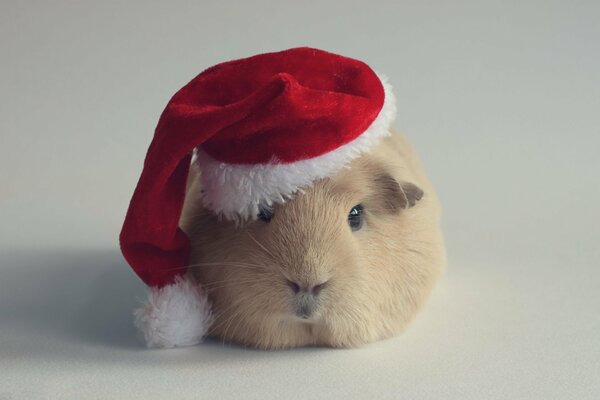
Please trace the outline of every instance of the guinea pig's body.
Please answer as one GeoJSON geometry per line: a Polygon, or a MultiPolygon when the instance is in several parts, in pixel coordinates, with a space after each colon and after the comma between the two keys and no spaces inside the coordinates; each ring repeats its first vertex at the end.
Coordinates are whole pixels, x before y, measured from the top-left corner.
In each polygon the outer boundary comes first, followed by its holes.
{"type": "Polygon", "coordinates": [[[190,272],[208,293],[216,317],[208,335],[259,348],[286,348],[310,345],[350,347],[399,334],[425,301],[445,266],[445,250],[439,225],[440,209],[437,197],[412,148],[399,133],[394,132],[371,151],[358,158],[333,178],[323,179],[285,203],[276,205],[261,219],[240,223],[220,219],[201,205],[198,169],[192,167],[181,225],[190,238],[192,249],[190,272]]]}

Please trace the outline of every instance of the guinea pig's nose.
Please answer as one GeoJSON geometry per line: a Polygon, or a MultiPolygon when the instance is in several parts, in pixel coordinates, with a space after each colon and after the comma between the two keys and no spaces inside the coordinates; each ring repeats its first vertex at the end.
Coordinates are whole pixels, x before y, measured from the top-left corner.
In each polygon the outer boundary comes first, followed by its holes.
{"type": "Polygon", "coordinates": [[[316,296],[317,295],[327,286],[328,282],[329,281],[325,281],[325,282],[318,284],[312,287],[310,290],[312,293],[312,294],[316,296]]]}
{"type": "Polygon", "coordinates": [[[316,296],[328,285],[328,281],[313,285],[308,285],[300,284],[291,280],[287,280],[287,285],[290,287],[294,294],[305,293],[311,294],[316,296]]]}
{"type": "Polygon", "coordinates": [[[290,287],[294,294],[298,294],[299,293],[301,289],[299,284],[290,280],[287,280],[287,285],[290,287]]]}

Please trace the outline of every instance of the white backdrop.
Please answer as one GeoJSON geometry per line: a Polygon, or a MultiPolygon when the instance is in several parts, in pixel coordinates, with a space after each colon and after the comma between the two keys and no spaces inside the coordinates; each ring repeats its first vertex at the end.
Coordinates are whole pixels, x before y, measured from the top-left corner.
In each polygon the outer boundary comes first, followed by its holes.
{"type": "Polygon", "coordinates": [[[2,1],[0,10],[0,399],[132,398],[292,398],[597,399],[600,394],[600,247],[600,164],[597,159],[600,148],[600,3],[596,1],[437,1],[363,1],[146,2],[2,1]],[[201,70],[222,61],[306,44],[361,59],[391,78],[398,100],[398,126],[417,148],[442,198],[450,268],[426,307],[402,337],[351,350],[308,349],[280,352],[253,351],[215,342],[173,351],[146,351],[135,341],[130,314],[144,288],[119,256],[116,238],[159,114],[172,94],[201,70]]]}

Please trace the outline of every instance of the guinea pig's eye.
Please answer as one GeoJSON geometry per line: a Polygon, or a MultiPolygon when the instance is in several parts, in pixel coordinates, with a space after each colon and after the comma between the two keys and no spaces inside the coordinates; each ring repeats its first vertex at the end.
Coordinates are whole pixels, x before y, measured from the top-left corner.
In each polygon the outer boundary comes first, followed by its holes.
{"type": "Polygon", "coordinates": [[[348,215],[348,223],[352,230],[352,231],[356,231],[362,228],[363,222],[363,213],[364,209],[362,205],[358,204],[351,209],[348,215]]]}
{"type": "Polygon", "coordinates": [[[260,206],[259,208],[259,212],[257,216],[259,219],[265,222],[270,222],[273,216],[273,208],[268,206],[260,206]]]}

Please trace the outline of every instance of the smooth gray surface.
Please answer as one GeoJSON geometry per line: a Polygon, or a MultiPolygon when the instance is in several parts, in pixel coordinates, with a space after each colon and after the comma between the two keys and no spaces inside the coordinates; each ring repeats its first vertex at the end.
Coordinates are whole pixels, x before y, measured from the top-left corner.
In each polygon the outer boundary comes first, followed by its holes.
{"type": "Polygon", "coordinates": [[[600,395],[600,228],[600,167],[597,156],[600,146],[600,5],[597,1],[431,2],[268,2],[163,2],[12,2],[0,4],[0,399],[217,398],[597,399],[600,395]],[[398,126],[416,146],[441,196],[451,265],[426,308],[402,337],[351,350],[307,349],[274,352],[254,351],[213,342],[190,348],[168,351],[148,351],[137,345],[129,314],[145,289],[121,259],[115,241],[158,115],[174,91],[204,68],[221,61],[306,44],[363,59],[390,78],[398,98],[398,126]]]}

